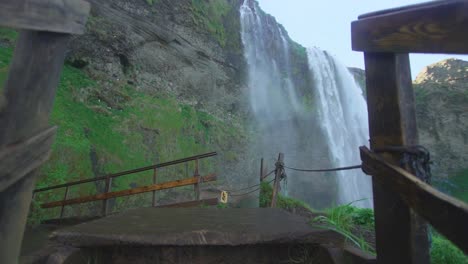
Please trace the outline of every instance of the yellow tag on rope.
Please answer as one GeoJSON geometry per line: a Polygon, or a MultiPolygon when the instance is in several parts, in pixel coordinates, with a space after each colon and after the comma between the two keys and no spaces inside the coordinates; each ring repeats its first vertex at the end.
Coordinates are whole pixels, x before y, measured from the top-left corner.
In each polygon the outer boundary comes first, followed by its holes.
{"type": "Polygon", "coordinates": [[[222,191],[220,197],[220,202],[226,204],[228,200],[228,193],[226,191],[222,191]]]}

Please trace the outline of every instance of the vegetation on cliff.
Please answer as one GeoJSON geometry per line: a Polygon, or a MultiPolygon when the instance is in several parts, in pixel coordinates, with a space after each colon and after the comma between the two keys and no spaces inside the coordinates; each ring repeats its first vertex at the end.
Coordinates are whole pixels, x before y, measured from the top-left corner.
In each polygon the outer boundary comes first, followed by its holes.
{"type": "MultiPolygon", "coordinates": [[[[241,141],[245,136],[241,121],[234,119],[222,120],[192,106],[180,102],[169,94],[159,94],[140,91],[134,86],[125,82],[111,81],[95,76],[91,77],[83,71],[66,64],[63,70],[50,122],[58,127],[58,132],[50,160],[42,167],[37,187],[43,187],[81,179],[90,178],[124,170],[131,169],[211,151],[222,151],[224,159],[236,158],[228,142],[241,141]]],[[[151,183],[152,173],[141,174],[121,177],[112,182],[112,190],[120,190],[151,183]]],[[[112,210],[120,210],[128,207],[149,205],[151,200],[146,194],[138,197],[116,199],[112,210]]],[[[88,195],[103,191],[104,185],[91,183],[70,188],[69,197],[88,195]]],[[[0,47],[0,82],[5,80],[14,47],[0,47]]],[[[97,214],[100,209],[100,203],[91,203],[87,206],[73,206],[67,207],[66,213],[76,215],[97,214]]],[[[160,173],[158,181],[174,180],[185,176],[185,167],[177,167],[160,173]]],[[[48,209],[39,212],[34,203],[31,222],[41,219],[58,217],[58,210],[48,209]]],[[[36,201],[50,201],[63,199],[63,190],[41,193],[35,197],[36,201]]],[[[14,40],[16,34],[12,31],[2,30],[0,39],[14,40]]],[[[214,171],[213,165],[202,163],[202,171],[214,171]]],[[[172,194],[168,192],[161,192],[160,200],[169,199],[172,194]]],[[[189,167],[190,174],[194,168],[189,167]]]]}

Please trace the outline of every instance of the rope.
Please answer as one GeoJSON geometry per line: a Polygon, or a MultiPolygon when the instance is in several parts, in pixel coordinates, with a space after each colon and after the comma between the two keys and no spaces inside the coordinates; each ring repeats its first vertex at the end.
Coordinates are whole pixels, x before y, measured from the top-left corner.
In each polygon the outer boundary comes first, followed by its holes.
{"type": "MultiPolygon", "coordinates": [[[[251,189],[251,188],[260,186],[262,183],[257,184],[253,185],[243,188],[235,190],[224,189],[220,189],[212,184],[211,182],[203,182],[208,184],[209,185],[214,189],[221,192],[221,191],[225,191],[229,193],[229,194],[229,195],[234,196],[241,196],[240,194],[234,195],[230,194],[231,193],[235,193],[241,191],[251,189]]],[[[249,192],[247,194],[255,191],[260,189],[261,188],[257,188],[256,190],[249,192]]],[[[274,179],[266,183],[268,183],[268,184],[274,181],[274,179]]],[[[266,175],[268,175],[275,171],[274,170],[268,174],[266,175]]]]}
{"type": "MultiPolygon", "coordinates": [[[[261,187],[257,188],[256,189],[245,193],[239,194],[230,194],[228,195],[233,196],[237,197],[240,196],[244,196],[252,193],[257,191],[261,189],[261,187]]],[[[266,183],[268,183],[268,184],[274,181],[274,179],[272,180],[266,183]]]]}
{"type": "Polygon", "coordinates": [[[284,166],[283,167],[291,170],[303,172],[322,172],[337,171],[346,170],[359,169],[363,167],[360,165],[356,165],[354,166],[343,167],[324,169],[301,169],[284,166]]]}

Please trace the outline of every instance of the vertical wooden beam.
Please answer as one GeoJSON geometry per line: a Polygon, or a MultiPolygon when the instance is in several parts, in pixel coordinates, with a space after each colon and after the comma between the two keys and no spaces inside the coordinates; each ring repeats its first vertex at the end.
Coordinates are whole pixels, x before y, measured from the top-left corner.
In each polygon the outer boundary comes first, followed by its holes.
{"type": "MultiPolygon", "coordinates": [[[[153,191],[152,194],[152,206],[155,207],[156,207],[157,203],[156,198],[156,191],[153,191]]],[[[157,168],[154,168],[153,177],[153,184],[156,184],[157,182],[157,168]]]]}
{"type": "MultiPolygon", "coordinates": [[[[19,36],[4,91],[6,103],[0,110],[0,148],[16,142],[20,142],[37,134],[49,126],[49,118],[65,56],[66,48],[69,38],[68,34],[63,34],[47,32],[22,31],[19,36]]],[[[33,171],[0,193],[0,241],[9,241],[0,247],[0,263],[17,263],[33,189],[35,185],[37,173],[33,171]]]]}
{"type": "Polygon", "coordinates": [[[277,194],[279,190],[281,177],[282,174],[284,169],[282,168],[281,164],[283,163],[284,159],[284,155],[283,153],[279,153],[278,158],[276,165],[275,177],[274,182],[272,196],[271,204],[271,208],[275,208],[276,206],[277,198],[277,194]]]}
{"type": "MultiPolygon", "coordinates": [[[[69,186],[67,186],[65,190],[63,201],[67,200],[68,196],[69,186]]],[[[62,205],[60,214],[60,218],[63,218],[64,211],[65,205],[62,205]]]]}
{"type": "MultiPolygon", "coordinates": [[[[112,177],[107,177],[105,181],[105,193],[109,193],[111,190],[112,181],[112,177]]],[[[108,213],[108,204],[109,200],[107,199],[105,199],[103,200],[102,215],[106,216],[108,213]]]]}
{"type": "Polygon", "coordinates": [[[264,181],[263,180],[264,166],[264,160],[265,159],[261,158],[260,169],[260,182],[264,181]]]}
{"type": "MultiPolygon", "coordinates": [[[[365,53],[367,95],[369,118],[370,144],[372,149],[388,146],[400,146],[417,144],[418,140],[411,77],[408,54],[378,53],[365,53]]],[[[390,191],[377,181],[373,179],[374,209],[375,213],[377,257],[379,263],[429,263],[428,239],[425,230],[425,225],[419,221],[398,195],[390,191]]],[[[389,161],[398,165],[402,155],[395,153],[384,153],[384,157],[389,161]]]]}

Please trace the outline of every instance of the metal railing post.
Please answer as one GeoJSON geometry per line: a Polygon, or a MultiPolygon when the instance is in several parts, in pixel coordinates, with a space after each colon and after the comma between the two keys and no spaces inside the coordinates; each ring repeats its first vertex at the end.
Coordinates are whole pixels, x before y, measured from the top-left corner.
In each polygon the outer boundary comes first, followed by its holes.
{"type": "MultiPolygon", "coordinates": [[[[67,186],[65,190],[63,201],[67,200],[69,187],[67,186]]],[[[61,207],[60,218],[63,218],[64,211],[65,205],[62,205],[61,207]]]]}
{"type": "MultiPolygon", "coordinates": [[[[111,177],[107,177],[106,179],[105,192],[106,193],[110,192],[111,191],[112,179],[111,177]]],[[[108,213],[108,199],[104,199],[103,202],[102,215],[106,216],[108,213]]]]}
{"type": "Polygon", "coordinates": [[[200,179],[199,170],[199,161],[197,158],[195,161],[195,166],[194,177],[198,177],[198,182],[194,184],[194,189],[196,197],[196,200],[200,200],[200,188],[199,183],[200,179]]]}
{"type": "MultiPolygon", "coordinates": [[[[157,203],[156,200],[156,191],[153,191],[152,194],[152,206],[155,207],[157,203]]],[[[154,168],[153,177],[153,184],[156,184],[157,180],[157,168],[154,168]]]]}

